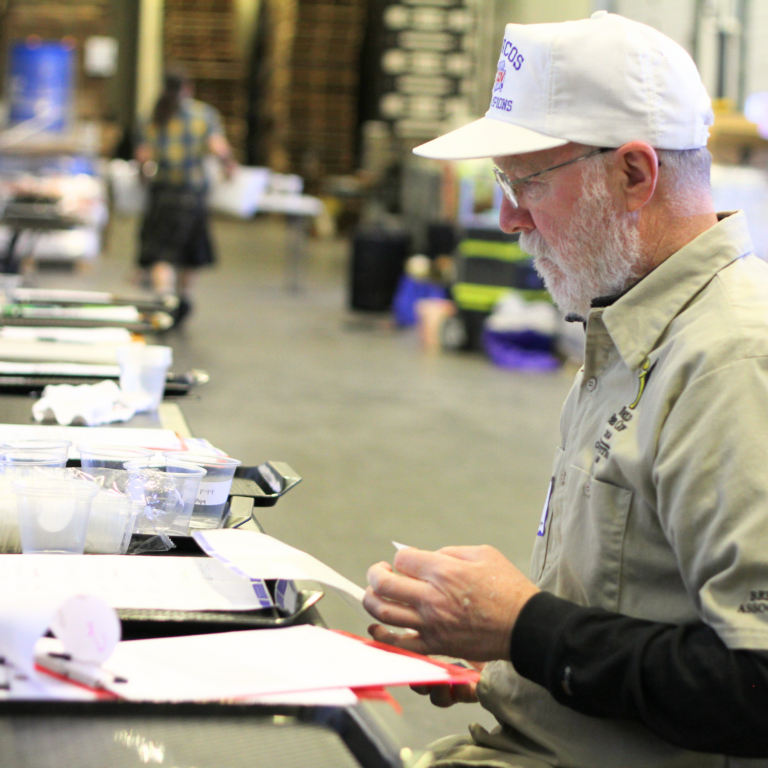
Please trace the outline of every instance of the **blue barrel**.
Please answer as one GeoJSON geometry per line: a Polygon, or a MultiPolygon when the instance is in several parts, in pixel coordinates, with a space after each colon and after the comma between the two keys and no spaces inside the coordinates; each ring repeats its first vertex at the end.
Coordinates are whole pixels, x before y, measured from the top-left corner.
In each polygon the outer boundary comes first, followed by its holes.
{"type": "Polygon", "coordinates": [[[64,132],[68,127],[73,89],[73,64],[74,52],[71,45],[57,41],[26,40],[15,43],[11,49],[9,67],[10,125],[36,118],[44,121],[46,131],[64,132]]]}

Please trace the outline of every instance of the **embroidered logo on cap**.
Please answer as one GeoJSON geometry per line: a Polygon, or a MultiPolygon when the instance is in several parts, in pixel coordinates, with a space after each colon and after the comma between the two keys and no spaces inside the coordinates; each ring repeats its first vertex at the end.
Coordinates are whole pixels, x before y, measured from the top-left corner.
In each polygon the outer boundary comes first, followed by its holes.
{"type": "Polygon", "coordinates": [[[503,59],[499,61],[498,68],[493,89],[493,93],[499,91],[503,89],[506,72],[506,65],[503,59]]]}

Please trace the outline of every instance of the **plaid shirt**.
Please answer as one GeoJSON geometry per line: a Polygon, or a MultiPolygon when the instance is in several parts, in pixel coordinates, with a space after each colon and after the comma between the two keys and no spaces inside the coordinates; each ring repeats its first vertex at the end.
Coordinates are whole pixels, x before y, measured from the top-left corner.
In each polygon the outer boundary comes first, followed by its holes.
{"type": "Polygon", "coordinates": [[[208,186],[203,161],[208,152],[208,140],[213,135],[223,135],[219,113],[216,109],[203,102],[191,99],[183,99],[180,109],[164,126],[158,126],[150,120],[143,123],[139,130],[139,142],[150,146],[158,166],[157,175],[152,179],[153,183],[180,186],[203,191],[208,186]]]}

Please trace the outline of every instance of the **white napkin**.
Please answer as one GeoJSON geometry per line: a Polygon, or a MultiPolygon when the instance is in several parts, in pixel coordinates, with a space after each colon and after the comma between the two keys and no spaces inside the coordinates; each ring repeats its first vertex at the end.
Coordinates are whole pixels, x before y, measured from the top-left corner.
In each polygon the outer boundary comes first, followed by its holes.
{"type": "Polygon", "coordinates": [[[59,425],[82,425],[91,426],[112,422],[127,421],[135,414],[150,407],[151,397],[144,392],[124,393],[114,381],[106,380],[97,384],[69,385],[49,385],[44,388],[41,399],[32,406],[33,418],[38,422],[55,420],[59,425]]]}

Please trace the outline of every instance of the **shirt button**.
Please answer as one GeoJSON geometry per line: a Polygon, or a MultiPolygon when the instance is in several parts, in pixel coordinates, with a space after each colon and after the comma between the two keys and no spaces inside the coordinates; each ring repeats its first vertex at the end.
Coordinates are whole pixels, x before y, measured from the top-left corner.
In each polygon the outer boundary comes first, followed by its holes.
{"type": "Polygon", "coordinates": [[[589,378],[586,385],[588,390],[590,392],[594,391],[597,385],[597,379],[594,377],[590,377],[592,378],[589,378]]]}
{"type": "Polygon", "coordinates": [[[586,497],[590,497],[591,493],[591,484],[588,480],[583,487],[583,492],[586,497]]]}
{"type": "Polygon", "coordinates": [[[565,483],[566,478],[566,474],[565,470],[562,470],[559,476],[559,481],[561,485],[564,485],[565,483]]]}

